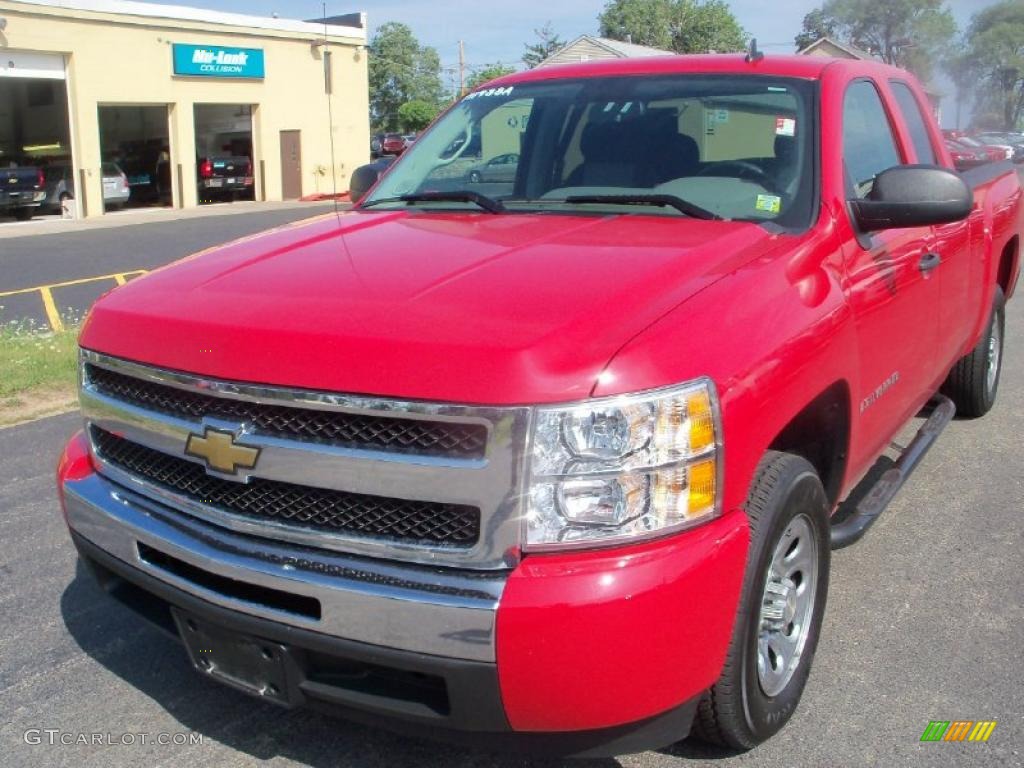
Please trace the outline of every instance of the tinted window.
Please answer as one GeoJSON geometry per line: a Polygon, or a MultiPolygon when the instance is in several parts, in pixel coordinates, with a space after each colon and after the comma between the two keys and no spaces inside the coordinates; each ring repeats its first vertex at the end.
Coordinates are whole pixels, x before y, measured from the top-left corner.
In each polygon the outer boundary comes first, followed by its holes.
{"type": "Polygon", "coordinates": [[[908,85],[899,81],[891,81],[892,90],[909,131],[916,154],[918,163],[933,164],[937,162],[927,126],[926,118],[922,113],[919,103],[908,85]]]}
{"type": "Polygon", "coordinates": [[[901,164],[900,156],[888,117],[876,87],[868,81],[858,81],[849,86],[844,99],[843,122],[843,160],[857,197],[866,197],[871,191],[875,176],[891,167],[901,164]]]}

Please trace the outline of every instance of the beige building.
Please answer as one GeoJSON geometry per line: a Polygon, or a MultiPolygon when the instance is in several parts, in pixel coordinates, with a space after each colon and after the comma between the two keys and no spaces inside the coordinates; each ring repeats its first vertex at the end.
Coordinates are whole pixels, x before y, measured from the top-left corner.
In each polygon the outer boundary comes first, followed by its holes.
{"type": "Polygon", "coordinates": [[[537,66],[576,63],[606,59],[660,56],[673,56],[674,52],[591,35],[581,35],[554,53],[537,66]]]}
{"type": "Polygon", "coordinates": [[[113,205],[102,181],[114,162],[125,173],[131,192],[130,203],[192,207],[211,196],[203,181],[220,157],[248,158],[250,163],[237,165],[247,187],[233,195],[273,201],[348,189],[349,173],[367,160],[369,145],[368,88],[365,14],[353,14],[310,22],[246,16],[177,6],[113,0],[0,0],[0,164],[34,165],[45,169],[49,180],[64,174],[78,216],[98,216],[113,205]]]}

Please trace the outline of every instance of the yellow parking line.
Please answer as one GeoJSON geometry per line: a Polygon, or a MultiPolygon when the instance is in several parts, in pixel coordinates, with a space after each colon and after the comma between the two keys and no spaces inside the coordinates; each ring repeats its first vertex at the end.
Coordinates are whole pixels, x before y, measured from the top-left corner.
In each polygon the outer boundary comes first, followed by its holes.
{"type": "Polygon", "coordinates": [[[132,276],[144,274],[147,270],[132,270],[124,272],[78,279],[14,290],[10,291],[0,292],[0,298],[15,295],[35,292],[45,289],[49,290],[105,280],[118,280],[118,277],[124,278],[130,275],[132,276]]]}
{"type": "Polygon", "coordinates": [[[63,330],[63,325],[58,311],[55,304],[50,288],[44,286],[39,289],[47,318],[54,332],[59,332],[63,330]]]}
{"type": "Polygon", "coordinates": [[[0,292],[0,298],[11,296],[39,292],[47,319],[53,331],[58,332],[62,331],[64,327],[53,296],[54,289],[113,279],[119,287],[125,285],[129,277],[145,274],[146,270],[141,269],[87,278],[78,279],[10,291],[0,292]]]}

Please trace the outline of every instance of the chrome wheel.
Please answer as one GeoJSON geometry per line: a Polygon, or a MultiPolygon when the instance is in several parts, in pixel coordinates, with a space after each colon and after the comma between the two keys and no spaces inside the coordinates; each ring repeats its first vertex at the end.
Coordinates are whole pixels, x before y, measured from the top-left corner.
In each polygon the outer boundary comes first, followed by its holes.
{"type": "Polygon", "coordinates": [[[988,341],[988,363],[986,373],[986,383],[987,391],[990,395],[994,392],[999,373],[999,368],[1001,360],[1001,327],[998,316],[993,316],[992,325],[988,341]]]}
{"type": "Polygon", "coordinates": [[[818,579],[818,557],[817,546],[810,519],[802,513],[790,521],[775,548],[769,567],[762,598],[758,639],[758,679],[764,694],[770,697],[776,696],[784,690],[799,665],[810,629],[818,579]]]}

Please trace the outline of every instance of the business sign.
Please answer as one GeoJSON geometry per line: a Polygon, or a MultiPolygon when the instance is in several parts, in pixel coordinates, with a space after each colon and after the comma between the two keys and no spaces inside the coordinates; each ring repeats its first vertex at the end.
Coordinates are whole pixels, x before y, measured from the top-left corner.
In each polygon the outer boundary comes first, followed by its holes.
{"type": "Polygon", "coordinates": [[[175,75],[209,77],[262,79],[265,73],[264,62],[264,53],[262,49],[207,46],[174,43],[173,47],[173,70],[175,75]]]}

